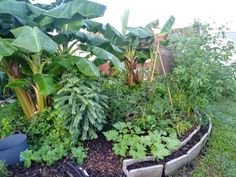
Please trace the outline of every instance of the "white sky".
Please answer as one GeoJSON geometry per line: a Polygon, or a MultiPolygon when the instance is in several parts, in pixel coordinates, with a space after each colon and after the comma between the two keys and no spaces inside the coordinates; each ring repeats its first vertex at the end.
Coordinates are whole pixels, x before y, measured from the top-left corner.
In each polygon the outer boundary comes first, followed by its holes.
{"type": "MultiPolygon", "coordinates": [[[[225,25],[230,28],[231,31],[236,31],[236,13],[235,9],[236,5],[236,0],[92,0],[108,6],[104,16],[97,21],[105,23],[110,23],[118,29],[120,30],[121,22],[120,18],[122,14],[125,9],[130,9],[129,24],[128,26],[143,26],[152,21],[159,18],[160,23],[160,27],[168,19],[170,15],[174,15],[176,19],[176,24],[175,22],[174,28],[187,26],[192,24],[194,19],[199,19],[202,21],[210,22],[211,23],[216,22],[217,25],[225,25]]],[[[54,0],[36,0],[36,2],[47,3],[54,0]]]]}

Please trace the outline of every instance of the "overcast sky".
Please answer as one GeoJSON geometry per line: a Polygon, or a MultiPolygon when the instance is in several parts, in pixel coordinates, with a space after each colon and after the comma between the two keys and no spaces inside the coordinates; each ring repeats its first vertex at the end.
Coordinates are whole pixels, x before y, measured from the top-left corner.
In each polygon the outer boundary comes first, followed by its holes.
{"type": "MultiPolygon", "coordinates": [[[[202,21],[211,22],[211,23],[215,22],[219,25],[225,25],[231,29],[231,31],[236,31],[236,21],[235,0],[92,0],[108,6],[106,11],[104,17],[97,20],[104,23],[108,22],[120,30],[120,26],[121,22],[120,18],[122,14],[125,9],[130,9],[129,26],[143,26],[152,21],[156,19],[160,19],[160,27],[168,19],[170,15],[174,15],[176,19],[176,24],[175,22],[174,28],[187,26],[192,24],[195,19],[199,19],[202,21]]],[[[54,0],[35,0],[39,2],[47,3],[54,0]]]]}

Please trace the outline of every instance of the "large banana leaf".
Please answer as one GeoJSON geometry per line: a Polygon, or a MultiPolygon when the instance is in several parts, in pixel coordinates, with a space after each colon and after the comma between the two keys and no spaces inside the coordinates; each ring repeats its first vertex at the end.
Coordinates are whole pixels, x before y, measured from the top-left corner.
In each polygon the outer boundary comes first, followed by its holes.
{"type": "Polygon", "coordinates": [[[122,34],[125,35],[127,30],[128,23],[129,17],[129,9],[126,9],[121,17],[122,30],[122,34]]]}
{"type": "Polygon", "coordinates": [[[90,46],[97,46],[104,49],[109,51],[111,52],[122,53],[122,50],[120,49],[116,46],[110,42],[111,41],[107,39],[102,36],[96,35],[92,33],[87,32],[83,32],[79,31],[80,32],[69,32],[60,33],[57,35],[52,37],[55,42],[60,45],[61,44],[68,43],[69,41],[78,40],[82,43],[83,43],[90,46]]]}
{"type": "Polygon", "coordinates": [[[34,15],[34,17],[37,17],[47,12],[46,11],[46,10],[43,9],[31,4],[28,3],[26,4],[28,8],[34,15]]]}
{"type": "Polygon", "coordinates": [[[86,19],[82,21],[83,26],[89,31],[97,33],[95,32],[102,32],[103,30],[103,24],[95,21],[93,21],[89,19],[86,19]]]}
{"type": "Polygon", "coordinates": [[[76,64],[81,73],[82,73],[86,76],[93,77],[99,77],[100,75],[99,71],[96,65],[92,62],[85,58],[82,58],[78,57],[79,60],[78,60],[76,64]]]}
{"type": "Polygon", "coordinates": [[[108,44],[110,41],[107,39],[101,36],[96,35],[92,33],[77,32],[76,34],[75,32],[75,37],[79,37],[77,38],[82,42],[84,42],[91,45],[99,46],[103,44],[108,44]]]}
{"type": "Polygon", "coordinates": [[[20,17],[26,17],[28,12],[28,9],[25,2],[17,1],[3,1],[1,2],[0,3],[0,13],[4,14],[8,14],[20,17]]]}
{"type": "Polygon", "coordinates": [[[8,56],[12,55],[16,50],[16,49],[15,47],[11,45],[12,40],[8,39],[0,39],[0,62],[2,58],[8,56]]]}
{"type": "Polygon", "coordinates": [[[58,77],[59,79],[59,75],[60,76],[64,73],[65,69],[65,68],[60,65],[56,63],[51,63],[47,65],[44,67],[45,72],[46,71],[45,73],[51,74],[58,77]]]}
{"type": "Polygon", "coordinates": [[[123,46],[125,42],[125,39],[123,35],[111,25],[110,24],[106,24],[105,29],[103,33],[105,37],[105,38],[109,39],[112,43],[119,46],[123,46]]]}
{"type": "Polygon", "coordinates": [[[39,93],[43,95],[49,95],[55,92],[56,88],[54,83],[53,82],[53,77],[51,75],[41,74],[37,74],[35,75],[34,76],[34,81],[37,85],[39,88],[39,93]]]}
{"type": "Polygon", "coordinates": [[[174,16],[170,16],[169,18],[161,30],[160,34],[161,32],[161,34],[166,33],[168,34],[171,30],[171,29],[175,22],[175,17],[174,16]]]}
{"type": "Polygon", "coordinates": [[[80,32],[80,31],[78,32],[68,32],[60,33],[55,36],[52,37],[55,42],[57,42],[57,44],[62,44],[67,43],[74,40],[78,40],[82,43],[85,43],[91,45],[99,46],[103,44],[108,44],[110,41],[107,39],[101,36],[96,35],[92,33],[84,32],[80,32]]]}
{"type": "Polygon", "coordinates": [[[112,62],[116,68],[121,70],[125,70],[124,66],[122,64],[118,58],[114,55],[107,51],[101,48],[97,47],[93,47],[91,51],[96,57],[103,60],[107,60],[112,62]]]}
{"type": "Polygon", "coordinates": [[[127,35],[134,36],[135,38],[139,38],[143,39],[147,38],[154,37],[154,33],[147,28],[138,27],[130,29],[129,34],[127,35]]]}
{"type": "Polygon", "coordinates": [[[103,16],[106,9],[106,6],[90,1],[84,0],[73,0],[75,1],[70,1],[57,7],[57,8],[52,9],[45,13],[45,15],[50,17],[57,18],[62,18],[71,19],[75,14],[79,14],[84,17],[89,18],[93,18],[103,16]]]}
{"type": "Polygon", "coordinates": [[[88,60],[87,58],[83,58],[78,56],[68,56],[66,57],[60,56],[53,58],[53,62],[51,65],[50,71],[51,73],[56,72],[56,70],[60,69],[60,67],[67,68],[65,69],[71,68],[75,66],[79,69],[79,71],[85,75],[85,76],[92,77],[99,77],[100,75],[99,71],[97,67],[93,62],[88,60]]]}
{"type": "Polygon", "coordinates": [[[14,36],[17,38],[11,44],[25,51],[32,53],[38,53],[42,51],[45,51],[49,53],[55,53],[57,49],[57,45],[51,38],[41,31],[36,27],[22,26],[24,27],[17,28],[10,31],[14,34],[14,36]]]}
{"type": "Polygon", "coordinates": [[[30,13],[32,15],[35,17],[37,17],[41,15],[47,11],[34,5],[26,2],[24,1],[7,0],[5,1],[1,1],[0,4],[0,14],[7,14],[22,18],[28,18],[30,13]]]}

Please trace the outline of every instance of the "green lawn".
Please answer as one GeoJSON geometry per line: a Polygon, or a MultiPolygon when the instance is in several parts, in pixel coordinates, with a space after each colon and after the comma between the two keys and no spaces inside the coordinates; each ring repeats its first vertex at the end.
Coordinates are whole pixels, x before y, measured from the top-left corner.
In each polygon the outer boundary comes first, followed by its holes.
{"type": "Polygon", "coordinates": [[[198,157],[193,163],[193,170],[185,169],[180,170],[175,176],[182,177],[236,177],[236,100],[229,99],[225,100],[221,100],[221,102],[218,102],[213,105],[215,117],[212,119],[213,123],[213,128],[211,136],[208,141],[207,146],[205,150],[206,155],[198,157]]]}

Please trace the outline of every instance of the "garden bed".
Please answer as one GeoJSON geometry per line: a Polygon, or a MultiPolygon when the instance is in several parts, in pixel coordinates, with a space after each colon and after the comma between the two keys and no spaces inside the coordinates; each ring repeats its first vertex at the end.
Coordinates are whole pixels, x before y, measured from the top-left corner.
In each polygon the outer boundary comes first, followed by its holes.
{"type": "MultiPolygon", "coordinates": [[[[99,134],[97,140],[88,141],[84,142],[85,146],[88,150],[86,159],[82,167],[86,170],[91,177],[126,177],[122,169],[123,161],[122,157],[115,155],[112,149],[112,142],[106,140],[103,134],[99,134]]],[[[42,177],[46,175],[48,177],[63,177],[78,176],[74,169],[70,167],[65,160],[59,162],[52,166],[48,166],[43,164],[34,164],[28,169],[23,167],[22,165],[9,167],[10,172],[12,177],[42,177]]],[[[162,160],[162,161],[158,162],[151,160],[130,165],[129,165],[127,169],[130,170],[137,168],[145,167],[154,165],[163,164],[184,154],[192,147],[201,139],[202,135],[206,133],[208,129],[207,127],[203,127],[197,132],[198,128],[195,127],[190,129],[183,135],[179,137],[182,141],[188,138],[193,135],[192,139],[185,145],[177,151],[162,160]],[[192,134],[196,133],[195,135],[192,134]]]]}
{"type": "MultiPolygon", "coordinates": [[[[96,140],[89,141],[85,142],[85,145],[88,150],[87,157],[83,165],[83,167],[88,173],[90,177],[118,177],[125,176],[122,170],[122,165],[123,161],[121,157],[114,154],[112,150],[112,143],[105,139],[104,135],[100,134],[96,140]]],[[[45,164],[38,164],[34,163],[30,168],[24,168],[24,165],[11,166],[8,168],[11,174],[11,177],[46,177],[44,176],[51,177],[81,177],[77,173],[72,167],[76,168],[72,162],[67,162],[65,159],[52,166],[49,166],[45,164]]]]}
{"type": "MultiPolygon", "coordinates": [[[[190,164],[197,157],[207,141],[211,130],[211,126],[196,126],[196,122],[207,122],[214,111],[208,104],[224,96],[231,96],[235,94],[236,82],[234,65],[226,65],[235,51],[235,44],[225,38],[226,27],[213,28],[208,24],[196,21],[192,26],[171,30],[176,18],[172,15],[160,29],[158,21],[153,21],[145,26],[132,27],[121,33],[110,24],[103,24],[92,20],[103,16],[106,9],[105,5],[87,0],[81,1],[74,0],[66,1],[57,1],[47,6],[40,4],[32,4],[25,0],[13,1],[0,1],[0,15],[4,18],[0,25],[0,46],[5,50],[0,50],[0,97],[14,95],[10,99],[0,100],[0,141],[19,131],[27,136],[27,146],[18,150],[0,145],[0,177],[8,177],[8,168],[12,177],[82,177],[86,176],[95,177],[160,177],[173,174],[179,169],[190,164]],[[14,155],[15,159],[11,163],[6,159],[14,155]],[[16,165],[23,159],[25,164],[16,165]],[[101,64],[109,66],[105,70],[101,64]],[[12,98],[17,98],[16,103],[12,98]],[[81,172],[82,168],[87,171],[81,172]],[[12,164],[16,166],[6,166],[12,164]]],[[[122,17],[122,24],[127,27],[129,11],[125,11],[122,17]]]]}

